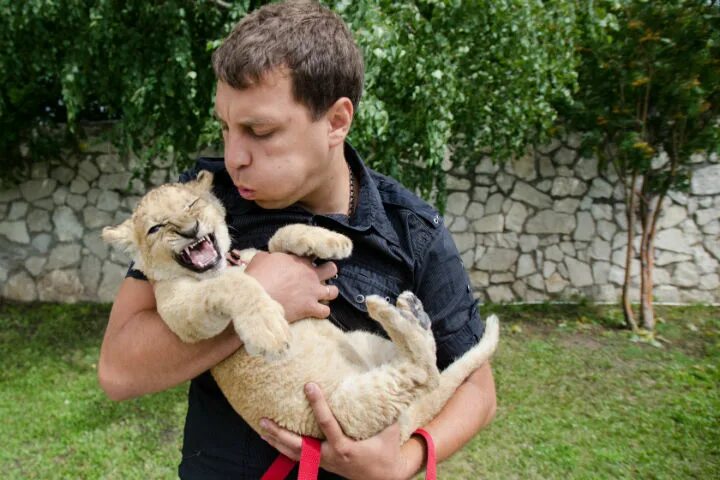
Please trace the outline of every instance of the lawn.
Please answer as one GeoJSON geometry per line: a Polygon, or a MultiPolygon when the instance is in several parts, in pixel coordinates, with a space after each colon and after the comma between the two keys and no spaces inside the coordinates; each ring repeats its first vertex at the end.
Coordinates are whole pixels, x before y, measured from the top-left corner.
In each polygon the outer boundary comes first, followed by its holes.
{"type": "MultiPolygon", "coordinates": [[[[619,329],[620,319],[617,308],[586,305],[540,305],[532,306],[487,306],[485,312],[496,311],[503,322],[501,345],[493,363],[498,390],[499,411],[494,423],[440,469],[440,479],[564,479],[629,478],[652,479],[717,478],[720,467],[720,308],[706,307],[659,308],[660,347],[633,341],[629,333],[619,329]]],[[[96,384],[96,360],[109,307],[100,305],[0,305],[0,348],[3,367],[0,371],[0,470],[6,479],[99,478],[146,479],[175,478],[185,407],[185,387],[120,404],[107,401],[96,384]]]]}

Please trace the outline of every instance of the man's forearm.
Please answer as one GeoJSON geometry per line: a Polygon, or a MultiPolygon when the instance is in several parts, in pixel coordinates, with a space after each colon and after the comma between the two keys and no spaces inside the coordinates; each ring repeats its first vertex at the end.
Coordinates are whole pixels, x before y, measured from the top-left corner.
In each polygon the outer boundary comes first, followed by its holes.
{"type": "MultiPolygon", "coordinates": [[[[496,398],[495,387],[491,369],[488,363],[477,370],[460,386],[441,411],[425,428],[432,435],[436,448],[437,462],[445,460],[461,448],[480,430],[490,423],[495,414],[496,404],[496,398]]],[[[408,462],[409,478],[423,468],[426,460],[426,447],[423,440],[414,435],[403,447],[404,455],[408,462]]]]}
{"type": "Polygon", "coordinates": [[[148,283],[126,278],[121,286],[117,299],[133,298],[135,306],[140,302],[144,308],[127,312],[122,309],[123,302],[116,302],[112,312],[101,350],[98,371],[100,385],[112,400],[122,400],[167,389],[190,379],[215,365],[239,348],[241,343],[231,327],[215,338],[193,344],[183,343],[165,324],[155,310],[154,296],[148,283]]]}

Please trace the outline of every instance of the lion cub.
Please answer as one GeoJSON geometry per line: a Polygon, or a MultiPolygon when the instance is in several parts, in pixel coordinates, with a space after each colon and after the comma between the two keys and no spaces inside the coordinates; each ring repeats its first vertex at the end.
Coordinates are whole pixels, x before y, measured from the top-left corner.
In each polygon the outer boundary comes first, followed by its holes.
{"type": "MultiPolygon", "coordinates": [[[[202,170],[196,180],[185,184],[168,184],[152,190],[141,199],[131,218],[117,226],[104,228],[102,237],[107,242],[123,247],[134,256],[135,265],[153,284],[159,313],[171,330],[187,343],[216,336],[231,323],[245,346],[211,370],[217,383],[235,410],[258,432],[261,417],[273,418],[280,426],[302,435],[324,438],[302,390],[311,381],[320,385],[335,416],[347,435],[356,439],[369,438],[396,421],[400,421],[402,441],[406,441],[414,430],[430,421],[469,374],[490,358],[498,342],[498,323],[495,317],[487,318],[486,334],[479,343],[440,374],[436,368],[435,346],[429,319],[420,302],[411,292],[402,292],[394,306],[378,296],[367,296],[368,314],[384,328],[391,340],[362,331],[345,333],[326,320],[306,319],[288,325],[281,308],[242,267],[226,267],[225,256],[231,247],[223,206],[211,192],[212,174],[202,170]]],[[[270,241],[269,250],[330,259],[346,258],[353,246],[347,237],[318,227],[291,225],[279,230],[270,241]]],[[[241,253],[246,262],[253,257],[254,250],[246,250],[241,253]]]]}

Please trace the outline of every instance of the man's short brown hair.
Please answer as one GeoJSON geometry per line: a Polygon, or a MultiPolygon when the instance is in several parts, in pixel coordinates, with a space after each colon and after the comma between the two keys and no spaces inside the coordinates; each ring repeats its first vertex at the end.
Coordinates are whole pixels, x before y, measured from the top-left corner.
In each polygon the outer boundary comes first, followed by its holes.
{"type": "Polygon", "coordinates": [[[286,68],[290,73],[294,98],[309,108],[312,118],[317,119],[323,114],[341,97],[349,98],[356,110],[362,93],[364,70],[362,55],[347,26],[338,15],[313,1],[292,1],[263,6],[244,17],[213,55],[213,68],[218,79],[237,89],[246,88],[262,80],[264,75],[278,68],[286,68]]]}

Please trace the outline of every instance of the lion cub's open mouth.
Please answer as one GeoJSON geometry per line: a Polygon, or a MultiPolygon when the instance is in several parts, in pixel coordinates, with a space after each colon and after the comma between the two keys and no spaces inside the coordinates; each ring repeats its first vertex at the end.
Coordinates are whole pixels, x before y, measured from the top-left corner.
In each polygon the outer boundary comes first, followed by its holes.
{"type": "Polygon", "coordinates": [[[191,270],[198,272],[204,272],[214,267],[222,258],[216,243],[214,234],[208,234],[184,248],[180,253],[175,256],[179,264],[191,270]]]}

